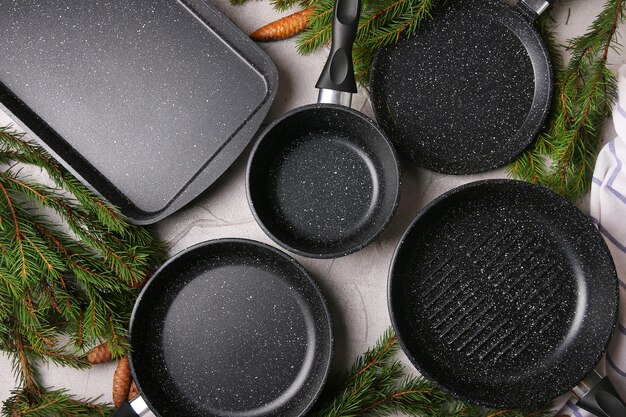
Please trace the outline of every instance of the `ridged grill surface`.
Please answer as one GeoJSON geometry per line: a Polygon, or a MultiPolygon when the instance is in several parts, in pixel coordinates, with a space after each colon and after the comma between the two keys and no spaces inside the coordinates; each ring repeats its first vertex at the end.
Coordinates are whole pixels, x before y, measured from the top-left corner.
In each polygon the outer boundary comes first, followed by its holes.
{"type": "Polygon", "coordinates": [[[391,319],[404,351],[421,374],[459,399],[491,408],[506,409],[528,409],[544,404],[575,386],[596,366],[607,346],[614,329],[618,304],[617,275],[609,252],[598,231],[585,215],[568,201],[544,188],[520,181],[486,180],[464,185],[444,194],[424,209],[410,226],[401,241],[395,254],[389,278],[389,298],[391,319]]]}
{"type": "Polygon", "coordinates": [[[533,237],[526,234],[515,222],[504,219],[497,219],[481,230],[471,229],[470,238],[466,234],[451,239],[448,252],[443,256],[437,256],[428,264],[432,271],[424,277],[421,294],[426,315],[437,337],[455,351],[467,355],[477,355],[480,361],[497,362],[516,358],[527,350],[536,338],[547,332],[555,325],[557,316],[552,314],[559,302],[557,295],[562,287],[557,276],[562,272],[554,262],[554,252],[533,237]]]}

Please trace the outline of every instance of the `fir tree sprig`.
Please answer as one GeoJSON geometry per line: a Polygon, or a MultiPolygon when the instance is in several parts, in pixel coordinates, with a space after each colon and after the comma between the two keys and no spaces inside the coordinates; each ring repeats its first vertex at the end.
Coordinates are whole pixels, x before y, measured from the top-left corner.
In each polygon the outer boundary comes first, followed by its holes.
{"type": "Polygon", "coordinates": [[[290,8],[295,5],[298,1],[299,0],[271,0],[271,3],[274,8],[278,11],[284,11],[290,8]]]}
{"type": "Polygon", "coordinates": [[[4,415],[14,417],[22,415],[101,415],[106,409],[87,400],[76,400],[63,390],[49,391],[39,385],[37,367],[41,361],[79,368],[88,366],[82,354],[86,349],[103,341],[108,343],[115,356],[122,356],[127,349],[126,330],[137,291],[133,286],[140,282],[162,262],[165,254],[164,246],[145,229],[128,223],[119,215],[116,209],[95,195],[54,161],[43,149],[9,127],[0,127],[0,163],[5,167],[0,174],[0,347],[14,358],[14,368],[21,385],[4,405],[4,415]],[[34,180],[26,166],[41,170],[43,179],[34,180]],[[62,411],[64,407],[75,412],[62,411]]]}
{"type": "Polygon", "coordinates": [[[95,399],[76,399],[67,391],[63,389],[57,390],[47,390],[41,387],[38,381],[40,376],[36,363],[41,357],[40,353],[30,350],[21,333],[17,330],[8,338],[3,338],[4,342],[9,341],[10,349],[5,349],[13,359],[13,368],[21,383],[21,387],[14,390],[10,398],[4,402],[1,412],[3,416],[12,417],[32,416],[37,417],[66,417],[70,416],[99,417],[110,415],[113,409],[110,404],[98,404],[95,399]]]}
{"type": "Polygon", "coordinates": [[[307,2],[306,7],[313,6],[316,8],[309,18],[308,26],[296,40],[297,48],[299,53],[305,55],[312,53],[330,42],[332,31],[332,23],[335,0],[303,0],[307,2]]]}
{"type": "Polygon", "coordinates": [[[232,5],[242,5],[248,2],[250,0],[229,0],[232,5]]]}
{"type": "Polygon", "coordinates": [[[110,416],[114,410],[112,406],[108,404],[96,403],[97,399],[76,399],[66,390],[61,389],[57,390],[40,390],[34,394],[29,393],[24,389],[13,391],[12,395],[5,403],[2,409],[2,414],[6,416],[17,417],[25,416],[32,417],[66,417],[70,416],[101,417],[110,416]]]}
{"type": "MultiPolygon", "coordinates": [[[[353,51],[353,59],[357,81],[364,86],[368,84],[371,65],[378,48],[397,42],[403,36],[407,36],[414,32],[422,21],[431,17],[431,12],[435,4],[435,0],[371,0],[362,2],[362,10],[353,51]]],[[[309,26],[299,36],[297,40],[297,47],[299,52],[304,55],[312,53],[330,42],[332,30],[332,16],[335,0],[302,0],[300,4],[304,7],[315,6],[315,11],[309,18],[309,26]]]]}
{"type": "MultiPolygon", "coordinates": [[[[601,140],[601,131],[604,122],[611,112],[611,104],[616,94],[616,79],[607,66],[608,55],[610,50],[619,48],[617,36],[617,29],[624,20],[626,3],[622,0],[607,0],[602,10],[590,26],[585,34],[570,40],[567,47],[571,51],[572,56],[567,66],[556,71],[555,94],[555,104],[547,127],[531,148],[519,157],[509,167],[509,173],[514,177],[545,185],[557,192],[571,198],[576,198],[588,191],[599,144],[601,140]]],[[[550,21],[545,20],[549,26],[550,21]]]]}
{"type": "MultiPolygon", "coordinates": [[[[607,66],[608,54],[611,49],[618,50],[617,29],[624,19],[624,0],[607,0],[603,9],[584,34],[569,41],[567,47],[572,53],[572,58],[567,66],[561,69],[558,60],[554,60],[555,66],[555,102],[547,126],[530,148],[509,165],[508,170],[510,176],[546,186],[565,196],[576,198],[588,191],[604,121],[610,116],[610,105],[615,96],[616,84],[615,78],[607,66]]],[[[444,4],[447,0],[371,0],[363,2],[362,13],[353,55],[357,81],[363,85],[368,85],[371,65],[378,49],[413,33],[425,19],[429,19],[434,8],[444,4]]],[[[333,0],[299,0],[301,7],[315,6],[315,12],[309,16],[309,25],[297,38],[297,49],[302,54],[309,54],[330,43],[333,0]]],[[[552,50],[556,45],[550,29],[551,20],[549,16],[538,21],[552,50]]],[[[272,0],[279,11],[294,4],[296,0],[272,0]]]]}
{"type": "Polygon", "coordinates": [[[408,374],[403,366],[396,358],[395,354],[399,348],[399,343],[392,329],[388,329],[374,346],[363,355],[358,357],[334,389],[330,398],[317,403],[309,416],[313,417],[354,417],[358,416],[373,417],[391,416],[399,412],[410,416],[429,417],[455,416],[462,417],[521,417],[542,416],[546,417],[551,414],[545,409],[528,411],[512,410],[492,410],[455,400],[449,395],[424,378],[408,374]]]}

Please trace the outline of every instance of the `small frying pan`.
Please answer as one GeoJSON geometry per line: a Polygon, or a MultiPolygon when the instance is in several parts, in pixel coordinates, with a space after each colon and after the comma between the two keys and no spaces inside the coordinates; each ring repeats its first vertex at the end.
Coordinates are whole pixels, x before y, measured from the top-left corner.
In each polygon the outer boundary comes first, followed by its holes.
{"type": "Polygon", "coordinates": [[[456,0],[434,14],[432,21],[425,21],[413,35],[378,51],[373,64],[371,76],[372,100],[376,118],[400,152],[417,164],[442,173],[455,174],[477,173],[502,166],[513,159],[532,143],[545,121],[550,107],[553,85],[549,52],[532,23],[554,0],[521,0],[514,8],[498,0],[456,0]]]}
{"type": "MultiPolygon", "coordinates": [[[[586,216],[569,202],[545,188],[518,181],[502,180],[487,180],[466,185],[453,190],[434,201],[419,214],[403,237],[395,253],[390,273],[388,293],[391,319],[405,353],[422,374],[458,398],[481,405],[496,408],[526,408],[542,405],[575,386],[592,371],[606,349],[615,326],[618,306],[617,276],[610,253],[597,230],[586,216]]],[[[608,393],[604,386],[610,382],[606,378],[579,403],[601,416],[624,416],[626,409],[614,390],[608,393]]]]}
{"type": "Polygon", "coordinates": [[[346,255],[362,248],[378,236],[390,220],[397,206],[400,192],[400,171],[394,148],[376,124],[364,115],[349,108],[352,94],[357,91],[352,63],[352,47],[360,14],[360,0],[337,0],[334,15],[331,53],[317,85],[320,90],[318,104],[302,107],[287,114],[267,128],[252,151],[247,170],[247,188],[249,204],[258,223],[273,240],[285,248],[300,255],[317,258],[332,258],[346,255]]]}
{"type": "Polygon", "coordinates": [[[133,310],[130,327],[130,362],[132,374],[141,395],[137,400],[123,405],[114,416],[133,417],[142,416],[150,410],[159,417],[236,417],[303,416],[316,399],[326,379],[331,361],[333,341],[329,314],[320,291],[305,269],[284,253],[261,243],[244,240],[229,239],[211,241],[197,245],[178,254],[159,269],[141,293],[133,310]]]}

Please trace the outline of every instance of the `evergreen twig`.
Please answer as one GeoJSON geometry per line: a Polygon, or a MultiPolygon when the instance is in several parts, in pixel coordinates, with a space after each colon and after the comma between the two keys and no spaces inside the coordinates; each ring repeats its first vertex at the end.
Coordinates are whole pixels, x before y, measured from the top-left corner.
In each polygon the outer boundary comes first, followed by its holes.
{"type": "Polygon", "coordinates": [[[456,416],[461,417],[523,417],[540,416],[547,417],[550,413],[545,409],[528,411],[512,410],[492,410],[469,404],[456,400],[424,378],[407,374],[404,367],[395,357],[399,344],[392,330],[388,329],[374,346],[363,355],[357,358],[351,368],[340,378],[340,382],[334,390],[330,399],[318,402],[311,413],[311,417],[354,417],[358,416],[373,417],[391,416],[399,412],[410,416],[429,417],[456,416]]]}
{"type": "Polygon", "coordinates": [[[278,11],[284,11],[288,9],[294,5],[299,1],[297,0],[271,0],[271,3],[274,8],[278,11]]]}
{"type": "Polygon", "coordinates": [[[0,164],[6,167],[0,174],[0,348],[13,356],[14,371],[21,384],[2,408],[4,416],[82,416],[103,415],[108,409],[89,400],[76,400],[64,390],[50,391],[40,386],[37,366],[41,361],[79,368],[88,367],[82,353],[90,347],[106,340],[115,356],[122,356],[127,350],[126,331],[130,314],[137,292],[133,285],[142,281],[165,258],[164,246],[141,227],[128,224],[113,207],[92,193],[60,166],[41,148],[8,127],[0,127],[0,164]],[[44,184],[28,175],[26,165],[41,169],[47,178],[44,184]]]}
{"type": "MultiPolygon", "coordinates": [[[[611,49],[618,49],[617,30],[624,19],[626,5],[623,0],[607,0],[602,10],[588,29],[586,33],[569,41],[568,48],[571,52],[572,56],[567,66],[556,71],[555,94],[555,101],[548,125],[531,148],[515,160],[509,167],[509,173],[514,177],[545,185],[557,192],[571,198],[576,198],[588,191],[604,122],[611,112],[611,104],[616,94],[616,79],[607,66],[608,54],[611,49]]],[[[544,18],[548,32],[551,21],[544,18]]]]}
{"type": "MultiPolygon", "coordinates": [[[[413,33],[424,19],[430,18],[435,0],[372,0],[363,2],[362,11],[353,52],[353,58],[357,81],[364,86],[369,82],[369,75],[371,66],[376,50],[381,47],[396,42],[402,37],[413,33]]],[[[332,30],[332,14],[335,0],[302,0],[300,4],[304,7],[314,5],[316,10],[309,19],[309,27],[298,37],[297,44],[298,51],[302,54],[309,54],[323,46],[329,44],[332,30]]]]}
{"type": "MultiPolygon", "coordinates": [[[[572,58],[566,68],[560,68],[559,61],[555,59],[555,102],[547,126],[530,148],[509,165],[508,172],[513,177],[548,186],[560,194],[576,199],[588,190],[604,122],[610,115],[610,106],[616,92],[616,81],[607,64],[609,50],[620,50],[616,31],[625,18],[625,0],[606,0],[604,7],[585,34],[570,40],[567,48],[572,52],[572,58]]],[[[430,18],[434,8],[443,5],[447,0],[371,0],[363,2],[361,18],[354,47],[353,58],[357,81],[363,85],[368,85],[371,65],[378,48],[394,43],[415,31],[424,20],[430,18]]],[[[308,27],[297,38],[297,49],[302,54],[309,54],[330,43],[332,14],[335,0],[299,0],[302,7],[315,6],[315,12],[310,15],[308,27]]],[[[551,16],[547,15],[538,22],[546,39],[553,50],[556,44],[552,35],[551,16]]],[[[272,0],[275,7],[281,10],[294,4],[295,0],[272,0]]]]}
{"type": "Polygon", "coordinates": [[[14,390],[11,397],[5,402],[2,408],[2,414],[6,416],[17,417],[64,417],[73,416],[96,417],[102,417],[111,415],[113,411],[113,407],[109,404],[102,404],[96,403],[97,399],[77,399],[65,390],[58,390],[46,391],[41,389],[35,393],[28,392],[24,389],[19,390],[14,390]]]}

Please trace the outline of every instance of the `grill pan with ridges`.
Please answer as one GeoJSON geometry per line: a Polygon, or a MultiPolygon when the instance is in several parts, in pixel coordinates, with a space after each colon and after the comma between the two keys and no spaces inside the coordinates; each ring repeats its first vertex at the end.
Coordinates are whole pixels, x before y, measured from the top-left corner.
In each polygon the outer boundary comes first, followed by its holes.
{"type": "Polygon", "coordinates": [[[598,232],[586,216],[570,203],[545,188],[518,181],[488,180],[466,185],[450,191],[433,202],[420,213],[403,237],[396,251],[390,272],[388,296],[392,321],[404,350],[421,373],[457,397],[481,405],[497,408],[525,408],[543,404],[577,385],[596,365],[606,348],[615,326],[618,303],[617,276],[610,254],[598,232]]]}

